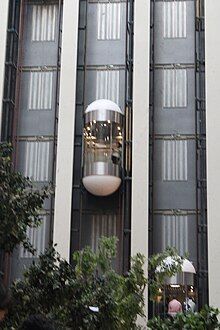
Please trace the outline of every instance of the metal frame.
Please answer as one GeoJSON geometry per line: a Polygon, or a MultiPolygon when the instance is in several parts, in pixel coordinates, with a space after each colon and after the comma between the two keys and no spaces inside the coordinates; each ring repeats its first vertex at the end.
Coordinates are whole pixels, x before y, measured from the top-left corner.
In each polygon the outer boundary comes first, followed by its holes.
{"type": "Polygon", "coordinates": [[[133,84],[133,46],[134,24],[134,0],[127,0],[126,5],[127,28],[126,41],[126,69],[125,76],[126,74],[125,83],[125,106],[124,129],[124,143],[123,147],[124,153],[124,157],[122,173],[122,210],[123,232],[123,262],[122,267],[123,273],[127,273],[130,268],[130,261],[131,239],[131,199],[132,177],[132,106],[133,84]]]}
{"type": "MultiPolygon", "coordinates": [[[[196,209],[194,210],[154,210],[153,196],[154,192],[153,178],[154,174],[154,143],[155,139],[170,139],[165,135],[155,134],[154,129],[154,79],[155,69],[164,65],[155,65],[154,58],[154,9],[155,3],[160,0],[151,0],[151,79],[150,102],[150,155],[149,159],[150,165],[150,184],[149,188],[150,192],[149,226],[149,255],[153,253],[153,224],[154,214],[164,214],[166,213],[173,214],[178,211],[178,214],[195,214],[197,219],[197,236],[198,240],[197,247],[197,256],[198,260],[196,277],[198,290],[198,307],[201,307],[208,302],[208,271],[207,242],[207,206],[206,175],[206,133],[205,110],[205,63],[204,40],[204,0],[194,0],[195,10],[195,63],[186,66],[194,68],[195,72],[195,120],[195,134],[191,135],[172,136],[171,138],[180,138],[194,139],[196,143],[196,209]]],[[[153,311],[149,305],[150,313],[153,311]]],[[[171,66],[167,64],[164,66],[168,67],[171,66]]],[[[184,66],[185,64],[180,64],[184,66]]]]}
{"type": "Polygon", "coordinates": [[[203,305],[208,304],[208,263],[207,224],[207,193],[206,170],[206,119],[205,96],[205,56],[204,33],[204,0],[195,1],[195,38],[196,42],[195,57],[196,68],[195,72],[196,80],[195,78],[196,104],[196,130],[197,138],[196,142],[197,154],[197,219],[198,241],[197,256],[198,254],[197,275],[198,299],[198,306],[200,309],[203,305]]]}
{"type": "Polygon", "coordinates": [[[151,23],[150,21],[151,26],[150,33],[151,33],[150,38],[150,50],[151,48],[150,55],[150,95],[149,118],[149,133],[150,131],[149,141],[150,145],[149,146],[149,227],[148,225],[149,231],[149,256],[153,254],[153,225],[154,213],[153,192],[154,194],[153,188],[154,166],[153,167],[154,149],[154,77],[155,73],[154,50],[154,44],[155,32],[154,28],[155,14],[155,0],[151,0],[151,23]]]}
{"type": "MultiPolygon", "coordinates": [[[[83,119],[85,104],[84,105],[85,95],[85,87],[86,65],[86,52],[87,30],[87,24],[86,26],[87,18],[87,8],[88,4],[87,0],[80,0],[79,16],[78,39],[78,49],[81,41],[80,34],[84,34],[84,38],[81,39],[84,41],[83,50],[83,64],[79,66],[79,59],[78,57],[77,69],[78,75],[82,70],[83,74],[83,84],[82,88],[83,92],[82,99],[82,103],[76,103],[76,115],[75,126],[77,123],[77,116],[79,112],[82,124],[81,130],[78,135],[75,129],[74,148],[74,152],[73,175],[73,183],[72,204],[71,227],[71,233],[70,256],[73,251],[79,250],[81,245],[81,232],[82,210],[82,193],[83,189],[82,182],[83,170],[82,166],[83,144],[83,119]],[[77,185],[74,179],[74,174],[80,166],[80,181],[77,185]],[[80,18],[85,21],[85,25],[83,27],[80,18]],[[83,9],[85,10],[84,17],[82,17],[83,9]],[[82,7],[85,6],[85,8],[82,7]]],[[[79,82],[77,82],[78,87],[79,82]]]]}
{"type": "MultiPolygon", "coordinates": [[[[4,124],[2,127],[2,141],[11,141],[14,147],[13,160],[14,166],[16,169],[18,141],[29,138],[27,137],[17,136],[17,130],[19,119],[20,80],[21,73],[29,68],[27,67],[23,67],[23,37],[25,14],[25,6],[31,3],[47,4],[48,1],[10,0],[9,5],[7,40],[7,44],[5,70],[5,80],[3,104],[3,116],[2,120],[4,124]]],[[[56,102],[55,115],[56,119],[54,125],[54,133],[52,137],[46,137],[46,139],[53,140],[53,166],[52,181],[54,184],[55,178],[56,143],[57,127],[57,122],[59,99],[59,83],[60,61],[61,51],[60,47],[61,35],[61,31],[60,27],[62,20],[62,0],[57,0],[52,2],[54,3],[59,4],[59,38],[57,53],[57,66],[53,68],[56,72],[56,102]]],[[[50,208],[50,239],[52,238],[53,222],[53,200],[51,197],[50,208]]],[[[7,270],[8,275],[7,278],[9,278],[10,271],[9,266],[7,270]]],[[[37,139],[41,139],[42,137],[33,137],[37,139]]]]}
{"type": "MultiPolygon", "coordinates": [[[[122,172],[122,182],[121,189],[113,195],[115,196],[105,197],[106,206],[102,206],[102,213],[105,214],[111,213],[111,209],[108,206],[116,200],[119,207],[117,213],[121,219],[118,225],[118,235],[121,243],[118,249],[119,254],[118,269],[120,271],[127,272],[130,266],[130,230],[131,226],[130,222],[131,214],[131,159],[132,107],[132,81],[133,59],[133,4],[134,0],[126,0],[127,24],[126,49],[126,76],[125,115],[122,119],[125,131],[124,138],[124,150],[123,154],[124,168],[122,172]]],[[[71,242],[70,253],[81,248],[82,234],[82,223],[83,217],[91,212],[95,213],[99,213],[100,209],[90,211],[89,207],[89,203],[93,203],[99,205],[100,202],[98,197],[93,197],[88,194],[82,184],[83,171],[82,166],[83,144],[83,127],[77,127],[75,136],[74,149],[74,155],[73,176],[80,171],[80,177],[73,179],[73,191],[71,237],[71,242]]],[[[87,72],[92,66],[87,66],[86,63],[87,17],[87,12],[88,0],[80,0],[81,9],[79,16],[86,23],[83,27],[79,21],[79,42],[81,42],[80,34],[84,34],[84,39],[83,54],[81,60],[82,64],[80,66],[78,58],[78,73],[83,75],[82,82],[82,102],[76,103],[76,124],[79,117],[82,124],[85,107],[85,80],[87,72]],[[83,18],[82,16],[82,10],[85,10],[83,18]]],[[[86,122],[91,120],[93,114],[85,113],[86,122]]],[[[121,120],[122,114],[116,116],[116,121],[121,120]]]]}
{"type": "Polygon", "coordinates": [[[1,140],[6,141],[13,141],[14,114],[16,110],[16,90],[17,84],[16,84],[18,72],[18,65],[19,43],[19,32],[21,17],[20,8],[22,7],[23,1],[13,0],[9,2],[8,19],[7,42],[6,50],[5,71],[5,79],[3,99],[3,110],[2,123],[5,123],[2,126],[2,133],[1,140]]]}
{"type": "MultiPolygon", "coordinates": [[[[14,142],[14,121],[16,116],[17,108],[18,80],[18,76],[19,74],[18,69],[19,47],[19,34],[22,24],[22,15],[23,1],[15,0],[9,1],[8,16],[7,41],[6,48],[5,69],[5,73],[4,75],[5,79],[3,96],[2,105],[2,123],[5,123],[2,126],[1,141],[14,142]]],[[[9,254],[0,252],[0,270],[5,271],[4,279],[4,283],[6,287],[9,285],[10,269],[10,262],[11,262],[9,254]]],[[[13,158],[14,158],[15,152],[13,158]]]]}
{"type": "MultiPolygon", "coordinates": [[[[53,156],[52,177],[52,185],[55,185],[56,177],[56,161],[57,139],[58,118],[59,108],[59,100],[60,80],[60,76],[61,56],[61,52],[62,30],[62,10],[63,0],[59,0],[58,19],[58,42],[57,55],[56,76],[56,81],[55,96],[56,100],[55,109],[54,132],[53,137],[53,150],[52,152],[53,156]]],[[[54,196],[51,196],[50,205],[50,241],[52,241],[53,234],[54,220],[54,196]]]]}

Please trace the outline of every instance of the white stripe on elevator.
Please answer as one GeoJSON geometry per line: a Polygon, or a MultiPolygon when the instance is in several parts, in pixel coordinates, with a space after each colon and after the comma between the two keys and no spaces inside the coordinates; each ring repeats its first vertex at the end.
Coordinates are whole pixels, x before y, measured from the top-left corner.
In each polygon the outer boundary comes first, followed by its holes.
{"type": "Polygon", "coordinates": [[[163,216],[162,225],[162,233],[163,249],[165,249],[168,247],[175,247],[180,255],[184,255],[188,250],[188,217],[184,215],[185,216],[175,216],[165,215],[163,216]]]}
{"type": "Polygon", "coordinates": [[[52,103],[53,81],[53,72],[43,72],[39,71],[41,72],[30,72],[29,103],[29,108],[30,110],[43,109],[52,109],[52,103]]]}
{"type": "Polygon", "coordinates": [[[116,236],[116,215],[95,215],[93,216],[92,217],[92,230],[91,245],[92,249],[94,252],[98,250],[98,247],[99,239],[103,236],[107,237],[116,236]]]}
{"type": "Polygon", "coordinates": [[[164,77],[163,102],[163,107],[167,108],[186,107],[187,107],[187,70],[185,69],[164,69],[163,72],[164,77]]]}
{"type": "Polygon", "coordinates": [[[96,74],[96,99],[108,99],[116,103],[117,105],[119,102],[119,70],[98,70],[96,74]]]}
{"type": "Polygon", "coordinates": [[[30,258],[37,257],[42,253],[43,253],[46,247],[46,214],[45,216],[41,216],[42,222],[42,224],[38,227],[37,228],[29,227],[27,229],[27,233],[26,231],[27,237],[32,245],[36,250],[35,255],[31,255],[33,254],[29,252],[22,246],[20,248],[20,258],[30,258]]]}
{"type": "Polygon", "coordinates": [[[187,179],[187,140],[164,140],[163,143],[163,180],[166,181],[186,181],[187,179]]]}
{"type": "Polygon", "coordinates": [[[170,1],[168,2],[164,2],[164,38],[186,38],[186,1],[170,1]]]}
{"type": "Polygon", "coordinates": [[[55,39],[56,18],[57,12],[57,6],[55,5],[33,5],[32,14],[32,41],[54,41],[55,39]]]}
{"type": "Polygon", "coordinates": [[[46,141],[26,141],[25,144],[25,149],[24,170],[24,175],[32,179],[33,181],[40,182],[48,181],[49,179],[49,161],[50,143],[52,142],[46,141]]]}
{"type": "Polygon", "coordinates": [[[98,3],[97,18],[98,28],[97,35],[97,39],[100,40],[116,40],[120,39],[121,21],[121,4],[119,3],[112,3],[108,2],[110,3],[98,3]]]}

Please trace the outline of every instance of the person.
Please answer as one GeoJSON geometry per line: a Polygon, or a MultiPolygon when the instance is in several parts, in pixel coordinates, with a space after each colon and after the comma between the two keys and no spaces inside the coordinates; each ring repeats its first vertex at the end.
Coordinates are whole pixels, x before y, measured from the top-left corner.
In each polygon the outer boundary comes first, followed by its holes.
{"type": "Polygon", "coordinates": [[[188,297],[186,297],[186,299],[184,303],[184,308],[186,312],[190,311],[191,312],[195,312],[196,305],[192,298],[188,297]]]}
{"type": "Polygon", "coordinates": [[[114,165],[115,163],[116,165],[120,164],[121,160],[121,148],[122,146],[120,142],[117,142],[116,146],[112,149],[112,154],[111,158],[114,165]]]}
{"type": "Polygon", "coordinates": [[[48,319],[44,316],[40,314],[32,314],[34,315],[30,315],[23,323],[21,328],[19,329],[24,330],[55,330],[55,328],[51,320],[48,319]]]}
{"type": "Polygon", "coordinates": [[[176,299],[176,296],[173,296],[171,301],[169,302],[168,307],[168,315],[172,317],[172,318],[176,316],[176,314],[182,312],[182,306],[180,302],[176,299]]]}

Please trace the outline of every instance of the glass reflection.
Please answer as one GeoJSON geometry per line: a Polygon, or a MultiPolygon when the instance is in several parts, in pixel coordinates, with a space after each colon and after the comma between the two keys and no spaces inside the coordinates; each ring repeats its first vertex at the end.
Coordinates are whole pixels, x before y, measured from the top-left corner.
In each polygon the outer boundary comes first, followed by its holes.
{"type": "Polygon", "coordinates": [[[111,163],[117,165],[121,164],[122,150],[122,128],[119,124],[114,122],[106,121],[99,122],[93,121],[85,125],[84,132],[84,142],[85,140],[84,150],[85,164],[90,164],[96,162],[102,162],[111,163]]]}

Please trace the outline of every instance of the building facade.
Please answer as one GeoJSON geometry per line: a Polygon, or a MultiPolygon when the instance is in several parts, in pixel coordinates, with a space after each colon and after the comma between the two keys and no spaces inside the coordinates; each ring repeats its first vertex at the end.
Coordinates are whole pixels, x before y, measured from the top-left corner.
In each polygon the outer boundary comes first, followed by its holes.
{"type": "MultiPolygon", "coordinates": [[[[218,243],[218,192],[219,188],[218,143],[218,125],[220,118],[217,108],[219,75],[218,68],[219,41],[218,33],[219,21],[217,15],[220,5],[217,0],[107,0],[1,0],[0,21],[0,95],[3,103],[0,114],[2,140],[11,140],[14,145],[14,161],[16,169],[32,179],[38,187],[52,182],[55,186],[55,197],[46,202],[42,214],[42,226],[37,229],[29,229],[28,234],[39,255],[51,241],[57,244],[57,248],[63,257],[70,261],[72,252],[87,245],[96,251],[99,236],[118,236],[118,256],[115,262],[116,270],[124,274],[129,268],[130,256],[140,252],[147,256],[162,251],[168,246],[174,246],[182,256],[187,252],[196,270],[195,289],[199,307],[206,303],[219,307],[220,286],[218,282],[220,254],[218,243]],[[112,168],[118,167],[121,185],[115,192],[107,196],[97,196],[88,192],[82,182],[85,174],[87,151],[91,153],[89,168],[94,174],[112,176],[112,168]],[[86,122],[86,109],[91,103],[101,99],[112,101],[119,107],[123,118],[120,123],[109,118],[86,122]],[[113,157],[116,147],[120,159],[116,165],[113,157]],[[102,164],[105,172],[99,172],[102,164]]],[[[11,267],[11,278],[21,277],[22,269],[33,261],[33,257],[20,246],[14,254],[11,267]]]]}

